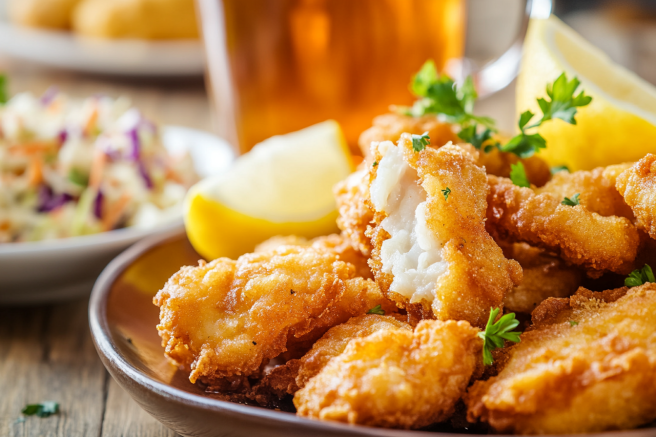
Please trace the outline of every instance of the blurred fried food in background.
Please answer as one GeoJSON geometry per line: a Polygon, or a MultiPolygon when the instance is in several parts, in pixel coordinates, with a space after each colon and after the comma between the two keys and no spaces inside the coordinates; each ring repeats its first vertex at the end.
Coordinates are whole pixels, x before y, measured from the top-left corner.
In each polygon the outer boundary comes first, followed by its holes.
{"type": "Polygon", "coordinates": [[[12,21],[23,26],[62,29],[70,29],[79,34],[90,37],[116,39],[123,38],[148,39],[153,40],[199,38],[193,0],[9,0],[9,14],[12,21]]]}

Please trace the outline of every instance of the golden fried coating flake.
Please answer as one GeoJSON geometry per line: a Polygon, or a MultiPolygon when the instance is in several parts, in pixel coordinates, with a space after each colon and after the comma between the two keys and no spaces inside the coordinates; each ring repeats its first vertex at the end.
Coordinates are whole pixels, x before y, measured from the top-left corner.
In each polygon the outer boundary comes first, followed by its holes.
{"type": "MultiPolygon", "coordinates": [[[[438,148],[450,142],[457,144],[461,141],[454,132],[453,125],[439,120],[437,115],[428,115],[420,117],[414,117],[392,113],[377,116],[373,122],[373,126],[362,133],[359,139],[359,145],[369,165],[373,163],[371,148],[372,142],[391,141],[395,143],[400,139],[402,133],[406,133],[419,135],[427,132],[431,139],[431,147],[438,148]]],[[[490,152],[477,154],[477,162],[479,166],[484,166],[487,173],[504,177],[509,177],[511,165],[521,161],[525,168],[529,181],[536,186],[543,186],[551,177],[550,168],[546,162],[537,156],[521,159],[514,154],[503,152],[494,147],[490,152]]]]}
{"type": "Polygon", "coordinates": [[[374,227],[366,233],[372,238],[373,250],[369,263],[380,287],[393,300],[415,314],[411,304],[421,305],[426,312],[441,320],[466,320],[475,326],[484,327],[487,321],[490,308],[501,307],[505,294],[521,281],[521,269],[517,262],[505,259],[502,251],[485,229],[486,198],[488,189],[485,171],[476,165],[473,157],[459,146],[449,145],[437,149],[427,148],[419,152],[413,151],[412,140],[409,134],[402,134],[398,147],[390,142],[376,144],[375,159],[380,163],[371,170],[370,193],[372,208],[376,210],[374,227]]]}
{"type": "Polygon", "coordinates": [[[499,375],[488,380],[475,382],[467,395],[468,419],[488,422],[497,432],[525,434],[569,434],[633,428],[656,419],[656,283],[629,289],[625,288],[597,293],[582,288],[569,299],[549,299],[537,308],[533,314],[534,326],[521,336],[521,342],[505,350],[510,357],[499,375]]]}
{"type": "Polygon", "coordinates": [[[652,239],[656,239],[656,155],[648,154],[617,177],[616,187],[620,194],[631,209],[636,219],[636,223],[638,227],[648,233],[652,239]]]}
{"type": "Polygon", "coordinates": [[[289,236],[275,236],[261,243],[255,248],[254,252],[265,252],[276,249],[282,246],[290,246],[311,247],[318,250],[324,250],[338,255],[341,260],[351,264],[356,268],[356,276],[373,279],[373,275],[367,263],[368,259],[352,245],[352,241],[343,234],[330,234],[332,235],[322,236],[309,240],[303,237],[293,235],[289,236]]]}
{"type": "MultiPolygon", "coordinates": [[[[460,140],[454,132],[452,125],[444,121],[440,121],[436,115],[428,115],[420,117],[414,117],[393,113],[389,113],[378,116],[374,118],[372,127],[366,130],[360,135],[359,144],[361,150],[366,159],[372,157],[370,148],[372,142],[391,141],[396,143],[400,138],[402,133],[407,133],[420,135],[427,131],[431,139],[431,144],[436,147],[440,147],[450,142],[456,143],[460,140]]],[[[371,158],[366,160],[372,162],[371,158]]]]}
{"type": "Polygon", "coordinates": [[[414,332],[406,329],[390,329],[378,331],[366,337],[351,340],[342,353],[333,359],[294,396],[294,403],[299,415],[324,420],[330,420],[363,425],[393,428],[414,429],[449,419],[454,412],[456,403],[463,395],[481,357],[482,340],[477,337],[478,330],[472,327],[466,322],[425,320],[419,323],[414,332]]]}
{"type": "Polygon", "coordinates": [[[613,216],[605,217],[589,211],[582,206],[568,206],[560,204],[562,200],[549,193],[536,194],[530,189],[516,186],[508,179],[495,177],[490,175],[488,179],[490,187],[488,198],[487,228],[503,240],[522,241],[558,254],[562,258],[569,263],[583,267],[590,276],[596,277],[607,271],[623,274],[630,273],[640,245],[640,238],[636,227],[626,218],[613,216]]]}
{"type": "Polygon", "coordinates": [[[619,216],[633,220],[633,213],[615,187],[617,176],[632,165],[628,163],[597,168],[590,171],[579,171],[571,173],[565,171],[557,172],[545,186],[534,190],[537,194],[549,193],[561,200],[566,197],[571,198],[579,192],[579,203],[589,211],[596,213],[602,216],[619,216]]]}
{"type": "Polygon", "coordinates": [[[347,321],[350,317],[364,314],[377,305],[392,314],[396,307],[384,297],[373,281],[355,277],[355,268],[328,251],[292,246],[284,246],[270,252],[247,254],[235,261],[223,258],[207,263],[200,261],[198,267],[184,267],[170,278],[153,300],[160,309],[160,323],[157,327],[167,356],[181,367],[190,371],[190,380],[194,382],[199,379],[207,384],[223,384],[222,380],[229,377],[258,375],[268,360],[281,354],[297,340],[316,334],[316,339],[332,326],[347,321]]]}
{"type": "Polygon", "coordinates": [[[504,300],[504,306],[507,311],[530,314],[541,302],[550,297],[568,297],[574,293],[582,283],[582,271],[575,267],[566,265],[564,261],[557,257],[547,253],[543,250],[530,246],[525,243],[513,243],[509,244],[500,244],[507,258],[516,260],[523,269],[523,278],[521,283],[510,291],[504,300]]]}
{"type": "Polygon", "coordinates": [[[369,179],[366,167],[355,172],[342,181],[335,185],[334,192],[338,210],[337,226],[341,229],[344,236],[350,240],[353,246],[357,249],[365,256],[370,256],[371,250],[371,241],[365,236],[365,232],[373,219],[373,211],[370,209],[368,201],[368,181],[369,179]]]}

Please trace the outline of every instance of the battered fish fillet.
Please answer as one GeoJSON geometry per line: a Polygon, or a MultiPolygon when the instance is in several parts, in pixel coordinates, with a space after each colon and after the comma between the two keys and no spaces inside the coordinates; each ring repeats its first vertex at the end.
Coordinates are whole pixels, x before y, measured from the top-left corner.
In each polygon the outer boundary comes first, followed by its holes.
{"type": "Polygon", "coordinates": [[[485,327],[491,307],[500,307],[506,294],[521,281],[521,269],[517,262],[504,258],[502,251],[485,229],[486,198],[488,190],[485,172],[464,149],[453,145],[447,145],[438,149],[426,148],[419,152],[413,151],[410,134],[403,134],[397,147],[391,142],[376,143],[375,159],[380,163],[370,171],[371,206],[376,210],[374,227],[368,232],[373,244],[372,256],[369,262],[377,282],[389,298],[412,311],[413,306],[420,306],[423,318],[434,317],[440,320],[465,320],[476,326],[485,327]]]}
{"type": "Polygon", "coordinates": [[[351,340],[341,354],[333,359],[294,396],[294,403],[299,415],[317,419],[338,421],[347,423],[391,428],[414,429],[449,419],[454,413],[456,403],[461,399],[481,357],[482,340],[477,337],[478,330],[472,327],[466,322],[425,320],[420,322],[414,332],[404,329],[381,330],[366,337],[351,340]]]}
{"type": "MultiPolygon", "coordinates": [[[[454,132],[451,124],[439,120],[437,116],[431,115],[420,117],[414,117],[391,113],[376,117],[373,122],[373,126],[362,133],[359,139],[359,146],[368,162],[373,162],[371,150],[371,142],[391,141],[395,143],[400,139],[402,133],[415,134],[419,135],[428,132],[432,147],[438,148],[450,142],[457,144],[461,141],[454,132]]],[[[546,162],[537,156],[524,159],[518,158],[515,154],[502,152],[495,148],[488,153],[481,153],[477,159],[478,165],[486,168],[487,173],[499,176],[509,177],[511,165],[521,161],[525,168],[529,181],[536,186],[543,186],[551,177],[550,168],[546,162]]]]}
{"type": "Polygon", "coordinates": [[[318,250],[324,250],[338,255],[341,260],[354,265],[356,269],[356,276],[368,279],[373,279],[373,275],[368,265],[368,258],[366,257],[352,245],[352,241],[343,235],[333,234],[319,237],[310,240],[299,236],[279,236],[273,237],[261,243],[255,248],[254,252],[265,252],[276,249],[282,246],[290,246],[311,247],[318,250]]]}
{"type": "Polygon", "coordinates": [[[581,284],[583,274],[581,270],[575,267],[566,265],[561,259],[537,248],[532,247],[525,243],[515,243],[513,244],[500,244],[506,257],[517,261],[523,269],[523,278],[521,283],[510,291],[504,300],[504,306],[507,311],[529,314],[543,301],[550,297],[568,297],[574,293],[581,284]]]}
{"type": "Polygon", "coordinates": [[[190,371],[190,382],[200,381],[211,386],[225,387],[225,377],[232,381],[247,376],[257,376],[268,360],[279,355],[302,339],[321,336],[326,330],[355,316],[364,314],[378,304],[387,312],[394,313],[396,307],[384,297],[373,281],[354,277],[356,269],[333,253],[308,247],[284,246],[270,252],[247,254],[235,261],[223,257],[208,263],[201,261],[197,267],[184,267],[170,279],[154,298],[154,304],[160,307],[160,323],[157,327],[167,357],[184,369],[190,371]]]}
{"type": "Polygon", "coordinates": [[[368,183],[369,179],[367,169],[365,168],[355,172],[339,183],[333,188],[338,210],[337,226],[342,230],[344,236],[350,240],[353,246],[357,249],[365,256],[370,256],[371,250],[371,241],[365,236],[365,232],[373,219],[373,212],[370,208],[368,202],[369,195],[368,190],[368,183]]]}
{"type": "Polygon", "coordinates": [[[652,239],[656,239],[656,155],[648,154],[617,177],[616,187],[620,194],[632,210],[635,216],[637,226],[649,234],[652,239]]]}
{"type": "Polygon", "coordinates": [[[525,434],[562,434],[596,432],[608,430],[633,428],[656,419],[656,303],[656,283],[629,289],[624,288],[597,293],[582,288],[570,299],[548,299],[533,312],[534,327],[521,335],[521,342],[507,349],[509,358],[499,375],[488,380],[476,382],[469,391],[466,400],[470,422],[479,419],[489,423],[497,432],[525,434]]]}
{"type": "Polygon", "coordinates": [[[607,271],[623,274],[628,274],[634,269],[633,262],[638,252],[640,241],[638,230],[627,218],[614,216],[605,217],[589,211],[582,206],[567,206],[561,204],[561,199],[549,193],[536,194],[530,189],[516,186],[508,179],[495,177],[490,175],[488,179],[490,187],[488,198],[487,223],[488,230],[504,240],[522,241],[555,253],[569,263],[583,267],[589,276],[597,277],[607,271]]]}
{"type": "Polygon", "coordinates": [[[563,171],[556,173],[551,180],[544,186],[534,190],[537,194],[549,193],[562,201],[565,197],[572,198],[575,194],[580,193],[579,200],[580,204],[588,210],[603,216],[619,216],[633,220],[633,214],[615,186],[617,177],[632,165],[628,163],[604,167],[600,167],[590,171],[579,171],[571,173],[563,171]]]}

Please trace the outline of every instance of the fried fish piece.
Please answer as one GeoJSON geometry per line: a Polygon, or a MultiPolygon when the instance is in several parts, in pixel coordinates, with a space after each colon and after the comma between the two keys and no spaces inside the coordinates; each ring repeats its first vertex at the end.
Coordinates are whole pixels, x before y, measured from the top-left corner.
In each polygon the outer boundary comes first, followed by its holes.
{"type": "Polygon", "coordinates": [[[534,190],[537,194],[549,193],[562,200],[566,197],[571,198],[579,192],[579,203],[588,210],[603,216],[619,216],[633,220],[633,213],[616,188],[616,180],[620,173],[633,165],[626,163],[605,167],[601,167],[588,171],[579,171],[571,173],[564,171],[557,172],[550,181],[542,187],[534,190]]]}
{"type": "Polygon", "coordinates": [[[7,11],[11,20],[19,25],[42,28],[63,29],[68,29],[71,25],[71,16],[75,7],[79,4],[81,0],[9,0],[7,4],[7,11]]]}
{"type": "Polygon", "coordinates": [[[310,247],[284,246],[269,252],[248,254],[236,260],[221,258],[208,263],[201,261],[197,267],[183,267],[170,279],[154,298],[154,304],[160,307],[160,323],[157,327],[167,356],[182,368],[190,371],[190,381],[201,380],[204,384],[224,386],[226,378],[259,375],[263,367],[268,361],[284,352],[297,341],[317,333],[316,339],[331,327],[359,315],[378,305],[387,312],[394,313],[396,307],[384,297],[373,281],[355,277],[355,267],[341,260],[336,254],[310,247]]]}
{"type": "Polygon", "coordinates": [[[290,246],[311,247],[318,250],[325,250],[338,255],[340,259],[353,265],[356,269],[356,276],[368,279],[373,279],[373,275],[368,265],[368,257],[365,256],[352,245],[352,241],[343,234],[330,234],[332,235],[322,236],[309,240],[303,237],[294,235],[288,236],[275,236],[263,242],[256,246],[254,252],[265,252],[276,249],[282,246],[290,246]]]}
{"type": "Polygon", "coordinates": [[[637,226],[649,234],[652,239],[656,239],[656,202],[656,155],[652,154],[648,154],[617,177],[616,186],[618,191],[635,215],[637,226]]]}
{"type": "Polygon", "coordinates": [[[294,402],[299,415],[317,419],[391,428],[414,429],[449,419],[454,413],[456,403],[461,399],[481,357],[482,340],[477,336],[478,330],[466,322],[425,320],[419,323],[414,332],[407,329],[389,329],[378,331],[366,337],[351,340],[341,354],[334,358],[295,395],[294,402]]]}
{"type": "MultiPolygon", "coordinates": [[[[373,126],[362,133],[359,139],[359,145],[363,154],[369,163],[372,163],[371,142],[391,141],[395,143],[400,139],[402,133],[407,133],[419,135],[427,132],[431,139],[431,147],[438,148],[450,142],[457,144],[461,142],[454,130],[454,126],[441,120],[435,115],[428,115],[420,117],[415,117],[392,113],[377,116],[373,121],[373,126]]],[[[546,162],[537,156],[521,159],[515,154],[503,152],[494,147],[490,152],[482,153],[477,157],[478,165],[486,168],[487,173],[509,178],[511,165],[521,161],[524,166],[529,181],[536,186],[543,186],[551,177],[550,168],[546,162]]]]}
{"type": "Polygon", "coordinates": [[[366,230],[373,219],[373,212],[369,206],[368,199],[369,195],[368,190],[368,173],[366,168],[363,168],[350,175],[344,180],[335,185],[334,192],[338,210],[337,224],[346,238],[350,240],[353,246],[357,249],[365,256],[370,256],[371,250],[371,242],[365,235],[366,230]]]}
{"type": "Polygon", "coordinates": [[[564,434],[598,432],[608,430],[633,428],[656,419],[656,288],[656,284],[647,284],[630,289],[624,288],[597,293],[582,288],[571,298],[547,300],[533,312],[533,327],[521,336],[521,342],[505,349],[509,357],[504,368],[495,378],[474,383],[466,398],[469,421],[481,420],[489,423],[497,432],[524,434],[564,434]]]}
{"type": "Polygon", "coordinates": [[[510,180],[489,175],[488,179],[490,187],[488,198],[487,223],[488,230],[504,240],[523,241],[557,254],[569,263],[583,267],[589,276],[597,277],[607,271],[623,274],[631,273],[640,244],[640,237],[637,229],[627,218],[614,216],[605,217],[589,211],[582,206],[569,206],[561,204],[561,199],[549,193],[536,194],[531,189],[516,186],[510,180]]]}
{"type": "Polygon", "coordinates": [[[574,293],[581,284],[583,275],[581,270],[575,267],[566,265],[564,261],[558,257],[524,243],[500,244],[507,258],[516,260],[522,268],[523,272],[522,282],[508,293],[504,300],[504,308],[508,311],[529,314],[543,301],[550,297],[568,297],[574,293]]]}
{"type": "Polygon", "coordinates": [[[372,240],[373,250],[369,262],[377,282],[389,298],[412,311],[413,304],[420,305],[423,318],[433,316],[440,320],[465,320],[478,327],[486,326],[490,308],[501,306],[506,293],[521,281],[521,268],[517,262],[504,258],[502,251],[485,229],[486,198],[488,189],[485,171],[476,165],[474,158],[461,147],[449,145],[436,149],[427,147],[419,152],[414,152],[411,136],[403,133],[397,147],[391,142],[375,143],[375,159],[380,163],[370,171],[370,190],[372,207],[376,212],[374,219],[375,225],[368,233],[372,240]]]}

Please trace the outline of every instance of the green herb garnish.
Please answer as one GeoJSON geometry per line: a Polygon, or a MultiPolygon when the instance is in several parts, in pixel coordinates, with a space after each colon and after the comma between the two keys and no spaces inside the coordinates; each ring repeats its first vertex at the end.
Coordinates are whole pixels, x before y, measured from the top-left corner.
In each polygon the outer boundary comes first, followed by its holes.
{"type": "Polygon", "coordinates": [[[415,152],[419,152],[425,149],[430,143],[430,138],[428,132],[424,132],[422,135],[418,135],[414,134],[411,135],[412,141],[412,147],[415,152]]]}
{"type": "Polygon", "coordinates": [[[492,144],[490,144],[494,130],[486,128],[478,134],[477,129],[478,124],[472,124],[466,127],[465,127],[457,134],[459,138],[468,143],[474,146],[476,149],[481,150],[484,144],[488,145],[483,149],[486,153],[499,144],[495,142],[492,144]]]}
{"type": "Polygon", "coordinates": [[[514,137],[506,144],[500,147],[501,151],[514,153],[522,158],[528,158],[541,149],[546,147],[546,141],[539,133],[527,134],[527,130],[541,126],[545,121],[559,119],[571,124],[576,125],[575,115],[578,107],[586,106],[592,101],[592,97],[585,95],[583,90],[577,96],[573,96],[581,82],[575,77],[569,82],[564,71],[552,85],[547,83],[546,91],[550,101],[543,98],[538,99],[538,104],[543,114],[540,120],[532,125],[528,124],[535,114],[530,111],[523,112],[518,123],[521,133],[514,137]]]}
{"type": "Polygon", "coordinates": [[[22,410],[22,414],[30,416],[35,415],[42,418],[48,417],[59,412],[59,404],[56,402],[50,401],[46,401],[38,404],[30,404],[25,406],[22,410]]]}
{"type": "Polygon", "coordinates": [[[9,99],[8,87],[8,83],[6,75],[2,74],[0,74],[0,104],[6,104],[9,99]]]}
{"type": "Polygon", "coordinates": [[[530,188],[530,183],[526,174],[525,168],[521,162],[517,162],[516,164],[511,164],[511,168],[509,177],[515,186],[530,188]]]}
{"type": "Polygon", "coordinates": [[[478,336],[484,340],[483,355],[485,365],[489,365],[493,364],[493,358],[491,353],[494,349],[501,348],[505,345],[505,341],[510,341],[516,343],[520,342],[520,332],[510,332],[519,325],[519,321],[515,319],[515,314],[511,313],[504,315],[495,323],[494,321],[498,315],[501,309],[491,309],[488,322],[484,331],[479,332],[478,336]]]}
{"type": "Polygon", "coordinates": [[[569,322],[571,327],[579,325],[579,322],[571,320],[569,322]]]}
{"type": "Polygon", "coordinates": [[[565,197],[563,201],[561,201],[562,206],[563,205],[570,206],[575,206],[580,205],[580,198],[579,200],[580,193],[575,193],[571,198],[565,197]]]}
{"type": "Polygon", "coordinates": [[[645,264],[642,269],[637,269],[630,273],[628,277],[624,281],[625,286],[629,287],[633,287],[642,285],[648,282],[655,283],[656,279],[651,268],[648,264],[645,264]]]}
{"type": "Polygon", "coordinates": [[[563,171],[570,172],[568,167],[566,165],[562,165],[560,166],[555,166],[550,168],[550,171],[552,175],[554,175],[559,172],[563,171]]]}
{"type": "Polygon", "coordinates": [[[441,190],[442,193],[445,199],[445,201],[447,201],[449,196],[451,192],[450,188],[448,187],[444,188],[446,189],[441,190]]]}
{"type": "Polygon", "coordinates": [[[374,307],[367,311],[367,314],[374,314],[381,315],[385,315],[385,311],[382,309],[380,304],[378,304],[378,305],[374,307]]]}
{"type": "Polygon", "coordinates": [[[377,160],[376,162],[375,160],[372,165],[374,167],[376,167],[378,164],[377,160]]]}

